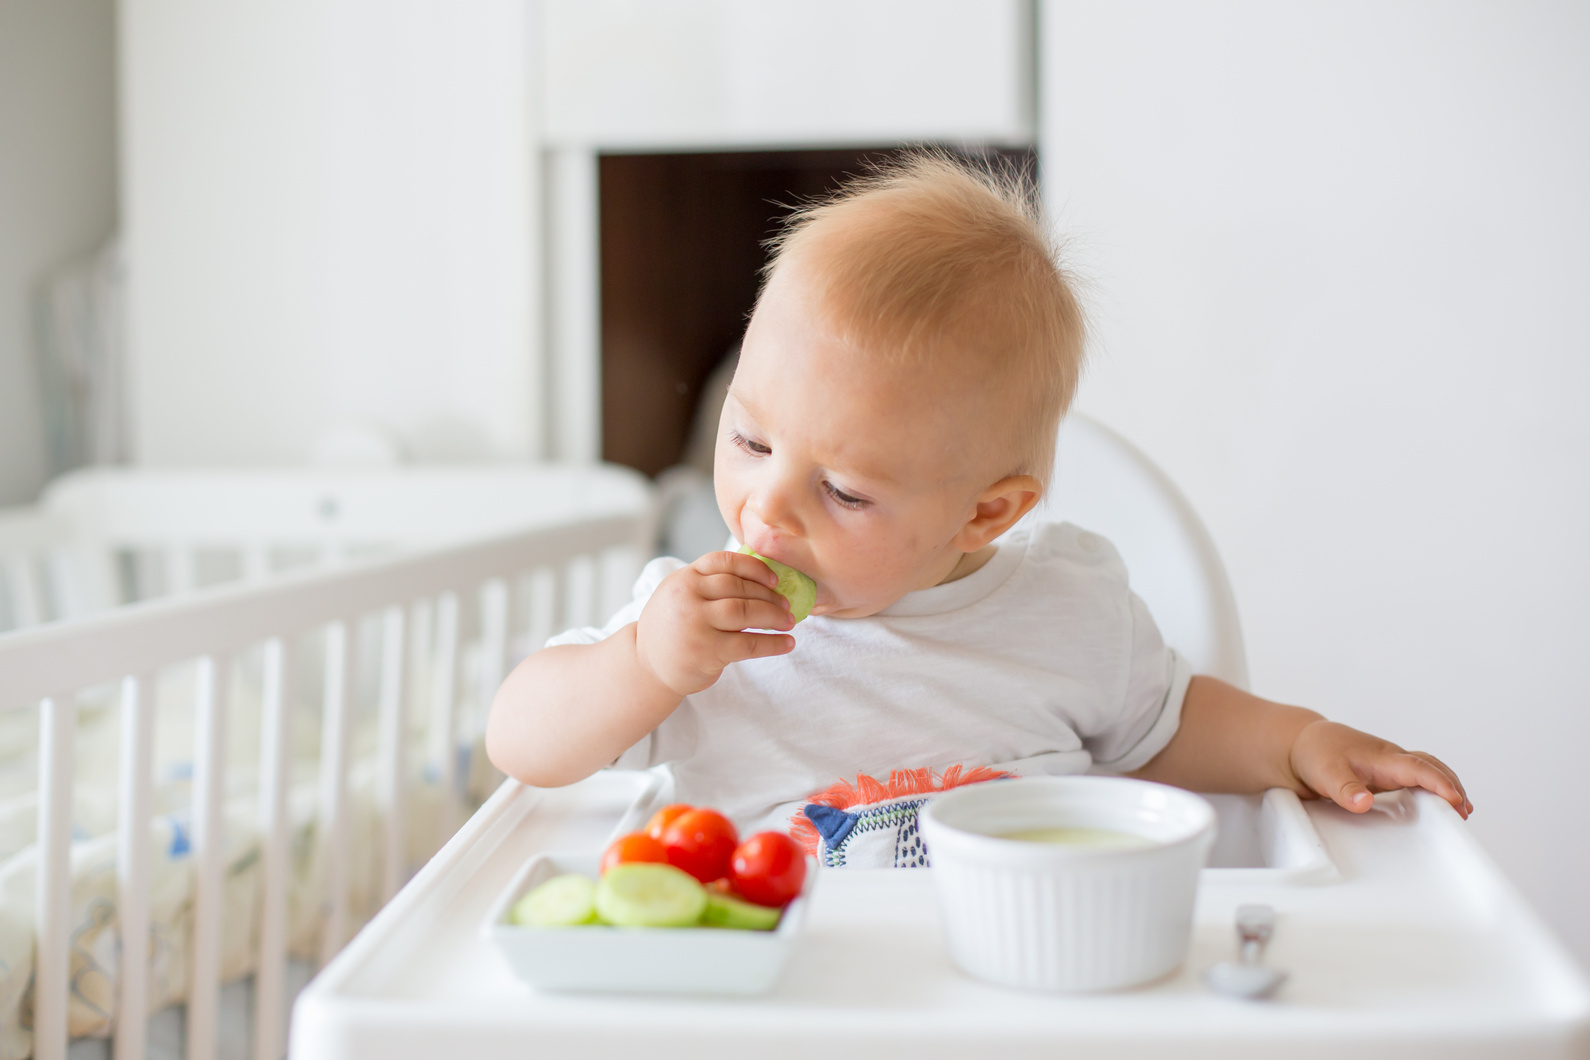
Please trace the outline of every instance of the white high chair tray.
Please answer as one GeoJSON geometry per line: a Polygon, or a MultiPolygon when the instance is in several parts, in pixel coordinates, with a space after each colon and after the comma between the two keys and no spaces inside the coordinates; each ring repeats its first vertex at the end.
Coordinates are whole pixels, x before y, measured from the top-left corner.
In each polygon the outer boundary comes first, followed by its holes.
{"type": "Polygon", "coordinates": [[[727,1054],[778,1057],[1158,1056],[1199,1057],[1590,1057],[1590,984],[1444,803],[1426,794],[1380,796],[1374,811],[1359,818],[1318,802],[1305,808],[1336,871],[1306,875],[1209,869],[1202,880],[1191,952],[1182,969],[1154,985],[1114,994],[1069,996],[998,989],[969,979],[953,968],[943,943],[929,874],[912,870],[820,873],[805,931],[777,987],[755,999],[542,994],[518,980],[478,930],[486,910],[530,857],[544,850],[598,848],[648,784],[645,774],[602,773],[569,788],[539,791],[508,782],[300,996],[295,1009],[291,1051],[295,1060],[556,1056],[655,1058],[727,1054]],[[1205,991],[1197,973],[1234,952],[1233,909],[1256,900],[1274,905],[1279,919],[1266,959],[1291,975],[1274,1001],[1236,1002],[1205,991]]]}

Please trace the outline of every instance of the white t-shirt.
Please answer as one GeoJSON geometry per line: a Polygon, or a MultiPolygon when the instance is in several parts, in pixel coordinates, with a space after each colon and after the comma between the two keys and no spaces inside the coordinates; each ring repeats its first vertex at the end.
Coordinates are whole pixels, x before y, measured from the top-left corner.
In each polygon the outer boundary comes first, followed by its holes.
{"type": "MultiPolygon", "coordinates": [[[[1143,602],[1129,590],[1126,569],[1112,545],[1096,535],[1062,522],[1008,534],[984,567],[959,580],[908,594],[873,616],[856,619],[810,617],[795,628],[796,647],[790,654],[730,664],[711,688],[686,697],[676,711],[614,763],[623,768],[673,767],[676,801],[717,808],[737,821],[780,824],[812,794],[862,773],[886,781],[892,770],[992,766],[1023,774],[1070,774],[1091,769],[1126,773],[1148,763],[1174,736],[1191,671],[1186,661],[1165,645],[1143,602]]],[[[685,564],[676,558],[658,558],[645,566],[631,601],[602,628],[571,629],[548,644],[595,643],[634,621],[661,580],[685,564]]]]}

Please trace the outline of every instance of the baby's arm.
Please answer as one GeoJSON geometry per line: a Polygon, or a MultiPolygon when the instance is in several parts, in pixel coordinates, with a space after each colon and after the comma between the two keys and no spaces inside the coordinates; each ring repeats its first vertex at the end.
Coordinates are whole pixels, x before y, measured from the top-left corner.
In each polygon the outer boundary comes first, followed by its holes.
{"type": "Polygon", "coordinates": [[[794,637],[778,633],[752,633],[748,629],[788,630],[794,625],[786,600],[774,590],[778,576],[759,559],[735,553],[714,552],[664,578],[646,604],[639,619],[596,644],[555,646],[532,654],[515,668],[496,694],[487,724],[486,749],[495,766],[527,784],[550,787],[576,782],[608,764],[662,722],[687,695],[711,686],[730,662],[786,653],[794,648],[794,637]]]}
{"type": "Polygon", "coordinates": [[[1185,696],[1179,729],[1164,750],[1132,776],[1207,792],[1257,792],[1269,787],[1287,787],[1306,797],[1325,797],[1356,813],[1371,809],[1373,792],[1420,786],[1444,798],[1465,818],[1473,810],[1456,775],[1435,757],[1422,752],[1407,752],[1393,743],[1327,720],[1311,710],[1268,702],[1212,677],[1194,676],[1185,696]]]}

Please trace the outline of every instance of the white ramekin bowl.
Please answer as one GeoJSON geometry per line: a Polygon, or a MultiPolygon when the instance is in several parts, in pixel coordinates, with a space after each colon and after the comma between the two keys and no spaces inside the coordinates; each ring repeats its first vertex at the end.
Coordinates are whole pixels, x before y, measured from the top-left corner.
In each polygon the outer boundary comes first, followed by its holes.
{"type": "Polygon", "coordinates": [[[1093,991],[1123,988],[1155,979],[1178,967],[1187,952],[1198,879],[1215,837],[1215,811],[1206,799],[1174,787],[1124,778],[1081,776],[1023,778],[983,783],[951,791],[934,800],[922,814],[922,827],[952,958],[961,969],[976,978],[1003,985],[1064,991],[1093,991]],[[1135,833],[1152,841],[1149,845],[1120,850],[997,839],[999,833],[1046,827],[1088,827],[1135,833]]]}

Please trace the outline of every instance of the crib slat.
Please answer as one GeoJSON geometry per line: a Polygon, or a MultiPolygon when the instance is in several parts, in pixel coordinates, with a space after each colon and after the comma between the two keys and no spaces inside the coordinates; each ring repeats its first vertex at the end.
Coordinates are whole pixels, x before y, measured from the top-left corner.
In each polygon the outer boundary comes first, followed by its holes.
{"type": "Polygon", "coordinates": [[[474,732],[481,731],[494,696],[503,679],[508,645],[508,593],[506,583],[501,579],[494,579],[483,586],[481,592],[482,620],[482,661],[479,711],[474,732]]]}
{"type": "Polygon", "coordinates": [[[266,543],[256,541],[244,545],[241,550],[241,576],[244,580],[252,582],[261,580],[269,574],[269,553],[266,543]]]}
{"type": "Polygon", "coordinates": [[[288,801],[290,754],[289,691],[292,687],[292,654],[290,645],[277,637],[265,643],[261,722],[260,795],[261,866],[263,893],[259,959],[255,982],[255,1060],[278,1060],[285,1055],[285,977],[287,956],[290,825],[288,801]]]}
{"type": "Polygon", "coordinates": [[[581,555],[569,561],[565,569],[568,582],[566,597],[568,609],[568,627],[587,626],[595,624],[596,586],[596,561],[592,555],[581,555]]]}
{"type": "Polygon", "coordinates": [[[558,578],[559,584],[558,599],[561,605],[561,610],[556,625],[562,630],[582,625],[582,602],[580,598],[580,586],[579,563],[577,557],[568,560],[558,568],[558,578]]]}
{"type": "Polygon", "coordinates": [[[164,583],[161,579],[164,575],[163,565],[164,561],[153,548],[129,549],[131,579],[129,588],[130,594],[127,602],[137,602],[157,597],[164,583]]]}
{"type": "Polygon", "coordinates": [[[566,577],[562,567],[547,568],[548,599],[547,604],[549,618],[548,637],[570,627],[566,604],[566,577]]]}
{"type": "Polygon", "coordinates": [[[187,1060],[213,1060],[218,1046],[218,1017],[221,958],[224,873],[224,820],[226,729],[226,671],[209,655],[197,660],[195,678],[195,713],[194,778],[192,800],[192,842],[195,889],[192,957],[186,1021],[187,1060]]]}
{"type": "Polygon", "coordinates": [[[122,683],[118,843],[118,916],[121,941],[120,989],[117,1020],[115,1060],[144,1060],[148,1006],[150,838],[149,826],[152,798],[152,753],[154,736],[156,675],[127,676],[122,683]]]}
{"type": "Polygon", "coordinates": [[[480,673],[479,699],[474,705],[475,715],[470,724],[467,733],[472,749],[477,736],[484,731],[490,708],[497,690],[503,681],[509,645],[509,595],[507,582],[500,578],[488,582],[481,588],[482,622],[482,655],[480,673]]]}
{"type": "Polygon", "coordinates": [[[72,827],[76,716],[76,705],[73,693],[61,693],[41,702],[38,820],[38,850],[35,913],[36,948],[35,953],[34,1048],[35,1060],[65,1060],[68,1044],[69,955],[71,888],[70,853],[72,827]]]}
{"type": "Polygon", "coordinates": [[[13,621],[18,628],[27,628],[44,620],[43,597],[39,580],[31,557],[24,555],[11,558],[6,563],[7,579],[10,583],[11,607],[13,611],[13,621]]]}
{"type": "Polygon", "coordinates": [[[529,621],[527,635],[527,648],[530,653],[539,650],[552,635],[559,631],[554,629],[556,602],[556,573],[545,567],[533,571],[529,579],[529,621]]]}
{"type": "MultiPolygon", "coordinates": [[[[407,709],[412,718],[417,710],[428,719],[434,717],[434,705],[431,700],[433,689],[433,668],[435,660],[435,599],[427,596],[414,601],[409,611],[406,656],[408,661],[405,676],[408,699],[407,709]]],[[[431,777],[430,767],[429,722],[427,722],[421,761],[424,767],[420,774],[428,782],[431,777]]],[[[414,784],[414,776],[412,772],[405,783],[414,784]]]]}
{"type": "Polygon", "coordinates": [[[616,550],[608,549],[594,556],[595,571],[593,592],[595,623],[605,622],[607,617],[622,606],[620,579],[621,561],[616,550]]]}
{"type": "Polygon", "coordinates": [[[559,585],[558,598],[561,608],[556,625],[561,629],[567,629],[581,625],[580,618],[580,601],[578,597],[578,587],[577,558],[571,558],[558,567],[558,579],[559,585]]]}
{"type": "Polygon", "coordinates": [[[353,632],[356,628],[356,618],[331,623],[327,632],[324,702],[320,768],[320,802],[317,832],[320,859],[325,868],[325,916],[321,941],[321,964],[325,964],[338,952],[344,940],[348,910],[347,865],[347,777],[350,748],[354,681],[353,632]]]}
{"type": "MultiPolygon", "coordinates": [[[[502,674],[504,678],[518,660],[517,654],[521,641],[515,632],[521,628],[520,623],[525,616],[526,596],[523,579],[516,577],[507,577],[500,581],[504,598],[502,674]]],[[[492,697],[487,696],[488,707],[492,697]]]]}
{"type": "Polygon", "coordinates": [[[48,587],[47,602],[49,612],[54,619],[68,618],[80,613],[81,587],[79,583],[77,568],[64,548],[54,547],[42,558],[48,587]]]}
{"type": "Polygon", "coordinates": [[[166,592],[171,595],[184,594],[192,590],[196,582],[194,566],[195,557],[192,549],[177,544],[164,549],[164,559],[166,570],[166,592]]]}
{"type": "Polygon", "coordinates": [[[429,759],[437,765],[437,780],[441,790],[441,807],[438,817],[437,848],[449,839],[460,823],[462,808],[457,774],[456,731],[456,665],[459,636],[459,601],[456,593],[443,593],[437,597],[435,611],[435,657],[433,662],[431,700],[431,725],[429,735],[429,759]]]}
{"type": "Polygon", "coordinates": [[[384,609],[378,720],[378,766],[380,782],[379,799],[385,815],[385,837],[382,868],[382,905],[394,895],[402,883],[406,865],[406,832],[404,786],[406,780],[407,742],[405,616],[403,607],[395,605],[384,609]]]}
{"type": "Polygon", "coordinates": [[[601,623],[631,600],[634,584],[640,569],[635,560],[637,556],[647,556],[650,552],[638,552],[627,546],[608,547],[602,552],[600,562],[601,573],[596,620],[601,623]]]}

